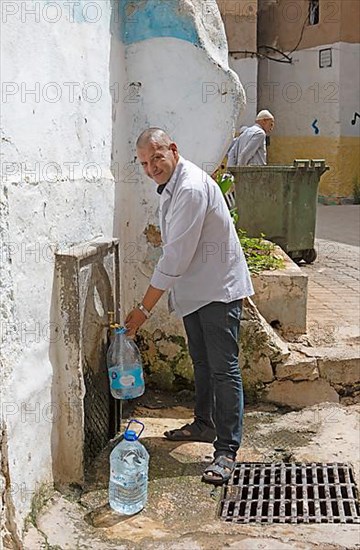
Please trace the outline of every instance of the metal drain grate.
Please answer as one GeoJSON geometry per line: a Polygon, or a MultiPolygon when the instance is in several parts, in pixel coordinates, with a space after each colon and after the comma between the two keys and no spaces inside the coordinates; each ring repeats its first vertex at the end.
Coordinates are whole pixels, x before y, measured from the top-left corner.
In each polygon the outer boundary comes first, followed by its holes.
{"type": "Polygon", "coordinates": [[[360,523],[360,511],[357,499],[357,491],[351,467],[346,464],[334,464],[312,463],[308,464],[286,463],[271,464],[267,463],[243,463],[237,465],[229,482],[223,487],[219,510],[219,515],[222,520],[230,522],[243,523],[360,523]]]}

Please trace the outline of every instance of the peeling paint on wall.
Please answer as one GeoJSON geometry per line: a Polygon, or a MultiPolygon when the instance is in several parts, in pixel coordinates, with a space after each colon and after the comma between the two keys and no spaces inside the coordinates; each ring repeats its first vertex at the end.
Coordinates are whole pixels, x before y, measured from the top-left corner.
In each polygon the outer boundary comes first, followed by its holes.
{"type": "Polygon", "coordinates": [[[160,229],[156,226],[154,224],[150,224],[145,228],[144,233],[145,235],[148,243],[149,243],[155,247],[159,247],[162,243],[160,229]]]}
{"type": "MultiPolygon", "coordinates": [[[[4,82],[13,83],[15,93],[8,94],[2,113],[3,134],[2,151],[6,160],[2,167],[0,238],[4,261],[0,266],[0,311],[2,318],[1,394],[3,419],[8,438],[8,459],[13,505],[11,520],[20,532],[39,484],[53,481],[53,459],[58,449],[57,427],[60,421],[57,370],[67,373],[70,365],[54,352],[54,343],[58,340],[61,329],[55,319],[56,300],[55,253],[58,248],[102,236],[111,238],[113,234],[114,182],[110,169],[112,140],[111,97],[109,89],[109,76],[111,2],[106,0],[102,2],[31,2],[32,6],[22,2],[13,3],[19,13],[9,17],[2,27],[3,43],[2,75],[4,82]],[[69,13],[70,4],[82,11],[83,21],[76,14],[69,13]],[[96,6],[101,9],[101,17],[96,24],[96,6]],[[91,91],[99,91],[97,101],[92,101],[91,91]],[[51,101],[54,90],[60,91],[56,101],[51,101]],[[25,491],[17,490],[25,485],[25,491]]],[[[124,57],[119,54],[117,63],[124,66],[124,57]]],[[[71,337],[65,330],[64,341],[71,337]]],[[[67,411],[71,415],[76,404],[67,411]]]]}
{"type": "Polygon", "coordinates": [[[15,508],[13,500],[13,494],[14,490],[11,482],[11,478],[9,466],[8,451],[8,440],[6,426],[1,422],[0,439],[0,482],[1,514],[1,534],[0,545],[4,544],[4,548],[22,548],[19,531],[15,521],[15,508]]]}
{"type": "Polygon", "coordinates": [[[152,0],[135,2],[132,0],[122,0],[119,4],[121,27],[121,39],[125,44],[129,44],[153,38],[166,37],[171,37],[190,42],[199,45],[199,37],[195,27],[194,22],[187,11],[181,9],[182,2],[175,0],[152,0]]]}

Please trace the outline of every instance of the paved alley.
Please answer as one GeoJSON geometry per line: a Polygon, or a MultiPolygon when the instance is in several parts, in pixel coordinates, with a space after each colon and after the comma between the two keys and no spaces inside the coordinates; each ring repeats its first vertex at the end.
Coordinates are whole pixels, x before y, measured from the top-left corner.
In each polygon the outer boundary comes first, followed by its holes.
{"type": "Polygon", "coordinates": [[[311,344],[316,345],[328,346],[351,345],[355,346],[359,344],[360,336],[360,206],[355,205],[333,206],[327,206],[319,205],[318,211],[316,248],[318,256],[315,262],[311,265],[302,265],[301,269],[309,275],[308,300],[308,328],[311,344]]]}

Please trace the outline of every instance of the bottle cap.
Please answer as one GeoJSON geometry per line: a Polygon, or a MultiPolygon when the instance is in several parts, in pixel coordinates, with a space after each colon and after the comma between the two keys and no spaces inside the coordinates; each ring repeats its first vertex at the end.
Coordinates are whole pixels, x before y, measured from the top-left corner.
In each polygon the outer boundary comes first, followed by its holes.
{"type": "Polygon", "coordinates": [[[127,330],[125,327],[116,327],[115,332],[118,334],[125,334],[127,330]]]}
{"type": "Polygon", "coordinates": [[[126,430],[124,434],[124,438],[128,441],[135,441],[139,438],[134,430],[126,430]]]}
{"type": "Polygon", "coordinates": [[[143,431],[145,426],[142,422],[135,419],[130,419],[130,420],[126,428],[124,433],[124,437],[126,440],[133,441],[138,440],[143,431]],[[132,423],[141,425],[141,429],[139,433],[137,433],[133,430],[129,429],[129,428],[132,423]]]}

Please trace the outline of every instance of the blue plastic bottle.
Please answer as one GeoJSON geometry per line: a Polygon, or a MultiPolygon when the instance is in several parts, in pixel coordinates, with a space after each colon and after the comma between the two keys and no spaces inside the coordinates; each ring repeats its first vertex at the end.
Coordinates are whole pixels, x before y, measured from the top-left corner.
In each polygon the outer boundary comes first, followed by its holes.
{"type": "Polygon", "coordinates": [[[148,473],[149,455],[145,448],[138,440],[144,428],[144,424],[136,420],[130,420],[128,425],[124,434],[124,439],[111,451],[110,457],[109,503],[112,509],[121,514],[130,515],[137,513],[145,506],[147,499],[148,473]],[[134,430],[128,429],[132,422],[141,424],[142,428],[138,435],[134,430]]]}
{"type": "Polygon", "coordinates": [[[141,356],[136,344],[126,336],[126,328],[115,328],[115,333],[114,338],[107,352],[107,363],[110,386],[111,394],[117,399],[127,400],[141,396],[144,392],[145,388],[141,356]]]}

